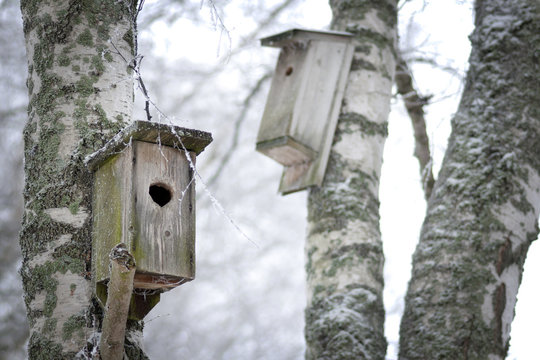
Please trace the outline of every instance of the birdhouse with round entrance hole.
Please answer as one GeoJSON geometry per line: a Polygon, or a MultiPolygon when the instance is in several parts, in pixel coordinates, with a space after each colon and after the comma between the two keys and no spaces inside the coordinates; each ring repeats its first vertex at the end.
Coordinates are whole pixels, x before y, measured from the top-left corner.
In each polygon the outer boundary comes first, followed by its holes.
{"type": "Polygon", "coordinates": [[[261,45],[281,48],[276,69],[272,81],[257,138],[256,150],[272,158],[284,166],[284,170],[279,191],[284,194],[302,190],[309,186],[322,184],[330,151],[353,54],[352,34],[347,33],[293,29],[261,40],[261,45]]]}
{"type": "MultiPolygon", "coordinates": [[[[89,158],[88,166],[94,172],[92,270],[97,295],[104,304],[106,297],[106,285],[109,279],[109,253],[118,243],[124,243],[136,261],[136,272],[134,278],[134,292],[143,295],[159,294],[194,279],[195,273],[195,188],[194,173],[196,157],[212,140],[211,133],[145,121],[137,121],[124,129],[102,148],[89,158]]],[[[132,304],[136,311],[135,318],[142,318],[158,300],[153,303],[139,299],[132,304]]]]}

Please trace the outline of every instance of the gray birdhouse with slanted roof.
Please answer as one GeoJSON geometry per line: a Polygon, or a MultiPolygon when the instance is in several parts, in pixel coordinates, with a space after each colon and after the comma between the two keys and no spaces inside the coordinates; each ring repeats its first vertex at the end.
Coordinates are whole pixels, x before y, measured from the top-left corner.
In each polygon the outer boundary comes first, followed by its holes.
{"type": "Polygon", "coordinates": [[[263,115],[257,138],[256,150],[272,158],[284,166],[284,170],[279,191],[284,194],[302,190],[309,186],[322,184],[327,163],[353,55],[352,35],[348,33],[315,31],[293,29],[282,33],[262,39],[261,45],[281,48],[280,54],[263,115]]]}
{"type": "Polygon", "coordinates": [[[120,243],[124,243],[137,262],[133,288],[140,292],[159,293],[173,288],[193,279],[195,275],[195,198],[194,167],[196,157],[212,140],[211,133],[144,121],[137,121],[124,129],[88,160],[88,166],[94,172],[92,269],[98,295],[104,301],[103,291],[99,291],[99,285],[105,286],[109,279],[109,254],[112,248],[120,243]]]}

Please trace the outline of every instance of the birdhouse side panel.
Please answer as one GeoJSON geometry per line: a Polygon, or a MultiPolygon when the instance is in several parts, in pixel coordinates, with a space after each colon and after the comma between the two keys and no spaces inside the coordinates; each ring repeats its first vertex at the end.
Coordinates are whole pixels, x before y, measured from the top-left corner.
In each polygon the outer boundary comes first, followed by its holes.
{"type": "Polygon", "coordinates": [[[291,126],[291,135],[300,142],[320,153],[325,137],[333,137],[333,129],[330,129],[332,105],[336,99],[336,94],[339,76],[342,71],[343,61],[348,44],[322,41],[311,41],[308,56],[310,58],[309,67],[303,92],[297,101],[291,126]]]}
{"type": "Polygon", "coordinates": [[[271,85],[257,138],[258,143],[267,141],[271,141],[284,136],[288,137],[295,105],[303,79],[307,50],[306,45],[293,43],[292,45],[285,47],[281,50],[275,72],[273,76],[271,85]]]}
{"type": "MultiPolygon", "coordinates": [[[[143,142],[134,142],[136,157],[134,184],[135,182],[137,225],[137,235],[132,246],[137,262],[138,272],[155,275],[163,276],[163,283],[175,278],[191,280],[195,274],[195,185],[191,178],[193,174],[185,152],[171,147],[143,142]]],[[[195,153],[190,153],[191,162],[195,163],[195,153]]]]}
{"type": "Polygon", "coordinates": [[[131,217],[131,209],[129,205],[132,192],[131,177],[131,149],[128,148],[121,153],[113,156],[102,164],[94,174],[93,201],[93,244],[92,249],[93,275],[96,282],[100,282],[109,279],[109,255],[112,248],[121,242],[125,243],[129,241],[126,231],[128,225],[126,220],[131,217]]]}

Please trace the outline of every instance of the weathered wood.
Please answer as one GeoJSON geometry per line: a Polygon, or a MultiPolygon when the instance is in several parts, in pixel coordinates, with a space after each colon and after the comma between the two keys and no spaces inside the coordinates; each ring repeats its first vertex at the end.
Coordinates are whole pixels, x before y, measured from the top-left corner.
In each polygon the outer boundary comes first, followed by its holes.
{"type": "MultiPolygon", "coordinates": [[[[98,297],[105,303],[106,292],[102,289],[109,280],[109,267],[108,254],[110,249],[119,243],[124,243],[135,258],[138,267],[134,277],[134,288],[144,291],[144,297],[150,291],[166,291],[193,279],[195,275],[195,185],[193,173],[196,157],[211,140],[211,134],[188,129],[162,127],[146,122],[138,122],[122,131],[109,143],[88,160],[89,165],[94,171],[93,236],[92,259],[94,280],[98,297]]],[[[138,303],[137,308],[130,316],[141,317],[159,300],[157,296],[152,303],[147,305],[138,303]]]]}
{"type": "MultiPolygon", "coordinates": [[[[134,225],[136,234],[133,239],[132,246],[138,265],[138,272],[135,276],[135,284],[137,288],[148,288],[152,289],[177,286],[194,278],[195,274],[195,187],[193,179],[193,171],[184,153],[170,147],[159,147],[153,144],[142,142],[136,142],[134,148],[136,161],[134,171],[135,211],[139,220],[134,225]],[[157,186],[169,192],[171,199],[161,207],[149,194],[151,186],[157,186]]],[[[195,154],[190,151],[191,161],[195,164],[195,154]]]]}
{"type": "Polygon", "coordinates": [[[129,252],[124,244],[119,244],[111,250],[109,257],[110,259],[110,280],[108,286],[108,294],[102,328],[102,332],[99,347],[102,360],[119,360],[123,358],[126,323],[128,318],[128,312],[133,289],[133,281],[136,269],[135,261],[133,257],[129,252]]]}
{"type": "Polygon", "coordinates": [[[311,31],[295,29],[261,40],[263,45],[282,47],[263,115],[257,138],[257,150],[286,166],[279,190],[284,194],[304,189],[309,186],[322,184],[332,140],[352,58],[353,50],[350,33],[311,31]]]}
{"type": "Polygon", "coordinates": [[[296,141],[292,138],[288,136],[283,136],[270,140],[257,143],[256,150],[272,158],[285,166],[291,166],[296,164],[308,162],[315,158],[317,155],[316,151],[296,141]]]}
{"type": "MultiPolygon", "coordinates": [[[[195,191],[192,170],[184,153],[173,148],[134,140],[131,145],[102,165],[96,173],[94,196],[95,201],[94,216],[94,275],[97,283],[108,280],[108,250],[121,241],[126,244],[135,257],[138,267],[135,277],[135,287],[146,289],[164,289],[171,288],[193,279],[195,275],[194,247],[195,235],[195,191]],[[153,200],[150,191],[151,186],[157,186],[170,192],[171,199],[162,207],[153,200]]],[[[195,154],[190,152],[191,160],[195,163],[195,154]]]]}
{"type": "Polygon", "coordinates": [[[319,41],[340,42],[349,43],[352,34],[347,32],[333,31],[322,31],[295,28],[261,39],[261,45],[272,47],[279,47],[281,48],[291,43],[302,41],[316,40],[319,41]]]}
{"type": "Polygon", "coordinates": [[[126,127],[115,136],[103,147],[89,156],[85,160],[90,170],[94,171],[111,156],[121,151],[128,146],[130,142],[138,140],[146,142],[159,144],[176,148],[192,151],[197,155],[201,153],[212,141],[212,135],[207,132],[170,125],[153,122],[138,120],[126,127]]]}

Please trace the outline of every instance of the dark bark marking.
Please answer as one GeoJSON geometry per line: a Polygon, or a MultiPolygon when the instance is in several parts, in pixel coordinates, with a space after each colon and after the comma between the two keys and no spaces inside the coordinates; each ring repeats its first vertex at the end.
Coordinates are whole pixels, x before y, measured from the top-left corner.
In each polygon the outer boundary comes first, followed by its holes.
{"type": "Polygon", "coordinates": [[[496,266],[497,274],[500,276],[503,270],[509,265],[513,263],[513,260],[512,245],[510,240],[507,236],[505,243],[499,248],[497,261],[496,266]]]}
{"type": "Polygon", "coordinates": [[[468,357],[471,340],[473,333],[474,329],[475,317],[474,314],[470,320],[470,324],[469,333],[467,337],[463,340],[463,358],[464,360],[468,360],[469,356],[468,357]]]}
{"type": "Polygon", "coordinates": [[[501,283],[497,288],[494,294],[493,299],[493,304],[495,316],[495,322],[496,322],[494,330],[494,335],[496,343],[501,342],[502,344],[502,315],[505,309],[506,305],[506,287],[505,283],[501,283]]]}

